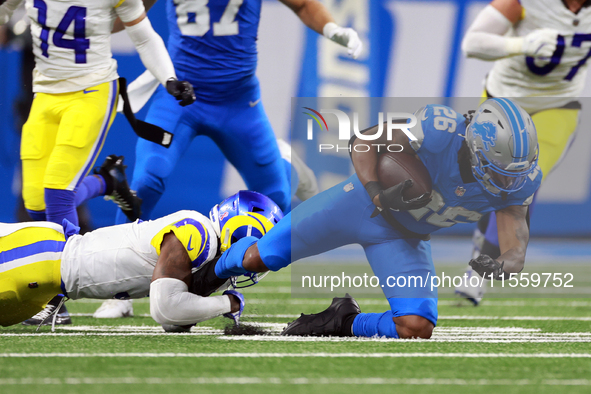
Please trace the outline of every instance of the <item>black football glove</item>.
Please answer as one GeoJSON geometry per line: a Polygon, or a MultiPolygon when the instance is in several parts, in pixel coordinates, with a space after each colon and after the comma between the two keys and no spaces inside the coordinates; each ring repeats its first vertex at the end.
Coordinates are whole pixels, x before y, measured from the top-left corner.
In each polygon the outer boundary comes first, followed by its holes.
{"type": "Polygon", "coordinates": [[[196,98],[192,85],[186,81],[178,81],[177,79],[171,78],[166,82],[166,86],[167,92],[173,96],[179,103],[183,107],[191,104],[195,102],[196,98]]]}
{"type": "MultiPolygon", "coordinates": [[[[431,195],[427,193],[410,200],[404,200],[402,193],[413,185],[413,181],[409,179],[385,190],[381,190],[378,195],[380,203],[383,209],[389,209],[398,211],[401,210],[412,210],[421,208],[427,205],[431,200],[431,195]]],[[[379,213],[379,209],[376,209],[371,217],[375,217],[379,213]]]]}
{"type": "Polygon", "coordinates": [[[492,278],[496,280],[500,280],[503,278],[504,272],[503,270],[504,262],[499,263],[497,260],[493,259],[487,255],[482,254],[475,259],[470,260],[469,264],[475,272],[476,271],[482,278],[490,279],[492,273],[492,278]]]}

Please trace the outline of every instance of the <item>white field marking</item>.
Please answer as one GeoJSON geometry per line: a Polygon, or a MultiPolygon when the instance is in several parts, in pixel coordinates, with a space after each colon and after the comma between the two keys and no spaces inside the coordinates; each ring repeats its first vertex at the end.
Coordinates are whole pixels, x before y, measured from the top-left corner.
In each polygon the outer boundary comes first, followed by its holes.
{"type": "Polygon", "coordinates": [[[87,385],[126,384],[132,385],[137,384],[158,384],[162,385],[185,384],[237,384],[241,385],[254,384],[280,384],[303,385],[337,385],[341,384],[386,385],[426,385],[497,386],[547,385],[560,386],[591,386],[591,380],[585,379],[560,379],[542,380],[520,379],[447,379],[417,378],[411,379],[368,377],[370,378],[308,378],[304,377],[294,378],[284,378],[270,377],[266,378],[250,377],[227,377],[219,378],[215,377],[171,378],[158,378],[154,377],[148,378],[125,377],[113,378],[98,378],[85,377],[77,378],[0,378],[0,385],[87,385]]]}
{"type": "Polygon", "coordinates": [[[328,353],[324,352],[314,353],[254,353],[251,352],[247,353],[0,353],[0,358],[93,358],[97,357],[104,358],[435,358],[433,357],[442,358],[591,358],[591,353],[437,353],[433,352],[417,353],[328,353]]]}
{"type": "Polygon", "coordinates": [[[248,294],[261,293],[284,293],[291,294],[291,287],[287,286],[265,287],[253,286],[245,289],[241,289],[246,293],[248,294]]]}
{"type": "MultiPolygon", "coordinates": [[[[567,302],[561,301],[554,302],[538,301],[492,301],[486,298],[481,305],[487,306],[513,306],[536,307],[546,307],[550,306],[563,307],[587,307],[591,306],[591,302],[585,301],[571,301],[567,302]]],[[[248,304],[277,305],[330,305],[331,299],[316,299],[287,298],[283,299],[249,299],[248,304]]],[[[361,305],[383,305],[388,307],[388,302],[384,299],[368,299],[360,298],[356,301],[361,305]]],[[[458,298],[457,300],[439,300],[437,305],[446,306],[456,306],[462,300],[458,298]]]]}
{"type": "Polygon", "coordinates": [[[439,320],[510,320],[533,321],[591,321],[591,317],[574,317],[552,316],[480,316],[458,315],[451,315],[449,316],[439,316],[439,320]]]}

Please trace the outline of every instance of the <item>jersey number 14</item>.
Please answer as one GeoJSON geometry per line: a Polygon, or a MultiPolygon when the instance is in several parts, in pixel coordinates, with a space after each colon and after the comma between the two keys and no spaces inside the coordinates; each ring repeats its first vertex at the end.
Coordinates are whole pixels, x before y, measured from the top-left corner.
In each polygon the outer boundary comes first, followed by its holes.
{"type": "MultiPolygon", "coordinates": [[[[210,29],[210,13],[208,5],[209,0],[173,0],[176,7],[177,22],[182,35],[189,36],[196,36],[200,37],[206,34],[210,29]]],[[[229,0],[229,1],[219,21],[213,23],[213,36],[226,36],[237,35],[239,31],[238,23],[235,18],[244,0],[229,0]]]]}
{"type": "MultiPolygon", "coordinates": [[[[70,6],[64,16],[58,25],[52,37],[53,43],[56,47],[71,49],[75,51],[75,63],[79,64],[83,64],[87,63],[86,51],[90,48],[90,40],[86,38],[86,19],[87,11],[86,7],[70,6]],[[72,23],[74,23],[74,39],[65,39],[64,35],[72,23]]],[[[48,6],[44,0],[34,0],[34,7],[38,9],[38,22],[42,29],[40,37],[41,43],[40,48],[43,56],[49,58],[49,43],[50,29],[47,25],[48,6]]]]}

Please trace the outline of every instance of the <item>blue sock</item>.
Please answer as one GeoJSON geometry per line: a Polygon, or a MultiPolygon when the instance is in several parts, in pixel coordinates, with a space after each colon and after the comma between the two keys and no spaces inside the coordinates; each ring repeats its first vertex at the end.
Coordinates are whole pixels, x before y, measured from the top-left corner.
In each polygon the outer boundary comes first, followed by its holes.
{"type": "Polygon", "coordinates": [[[249,236],[251,237],[244,237],[235,243],[225,252],[222,255],[215,265],[215,273],[218,278],[222,279],[245,274],[248,272],[242,265],[244,256],[248,248],[259,240],[255,237],[249,236]]]}
{"type": "Polygon", "coordinates": [[[29,215],[33,221],[46,221],[46,215],[45,211],[34,211],[26,209],[29,215]]]}
{"type": "Polygon", "coordinates": [[[106,184],[102,176],[98,175],[92,175],[85,177],[76,190],[75,201],[75,206],[77,207],[82,204],[88,200],[98,196],[104,195],[106,190],[106,184]]]}
{"type": "Polygon", "coordinates": [[[45,188],[45,197],[47,221],[53,222],[61,225],[64,218],[77,226],[79,225],[75,202],[76,196],[74,191],[53,189],[49,189],[45,188]]]}
{"type": "Polygon", "coordinates": [[[393,314],[391,310],[383,313],[361,313],[356,316],[353,323],[353,333],[355,336],[362,337],[384,336],[390,338],[399,338],[398,334],[396,330],[396,326],[392,319],[393,319],[393,314]]]}

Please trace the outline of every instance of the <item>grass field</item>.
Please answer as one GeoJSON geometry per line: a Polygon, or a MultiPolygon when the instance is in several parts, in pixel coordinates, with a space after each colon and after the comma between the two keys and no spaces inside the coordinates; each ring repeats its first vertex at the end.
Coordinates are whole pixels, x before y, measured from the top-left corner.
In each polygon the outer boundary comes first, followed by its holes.
{"type": "MultiPolygon", "coordinates": [[[[287,393],[311,392],[334,393],[397,392],[487,392],[520,393],[591,392],[591,299],[488,299],[481,307],[459,306],[457,301],[448,297],[439,301],[440,320],[431,340],[411,340],[312,338],[284,338],[276,335],[286,324],[302,313],[320,312],[330,303],[329,299],[295,299],[290,297],[290,272],[284,271],[269,276],[257,286],[245,290],[248,301],[244,321],[261,325],[274,335],[254,337],[222,335],[227,319],[220,318],[200,324],[190,334],[165,334],[149,316],[149,304],[147,299],[134,302],[135,318],[94,320],[90,315],[101,303],[94,300],[68,301],[68,308],[73,315],[74,325],[59,327],[53,335],[48,326],[35,333],[35,328],[19,326],[0,329],[0,393],[171,393],[184,391],[206,393],[233,390],[242,393],[278,392],[287,393]]],[[[385,299],[365,299],[358,299],[363,312],[381,312],[389,308],[385,299]]]]}

